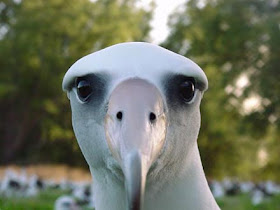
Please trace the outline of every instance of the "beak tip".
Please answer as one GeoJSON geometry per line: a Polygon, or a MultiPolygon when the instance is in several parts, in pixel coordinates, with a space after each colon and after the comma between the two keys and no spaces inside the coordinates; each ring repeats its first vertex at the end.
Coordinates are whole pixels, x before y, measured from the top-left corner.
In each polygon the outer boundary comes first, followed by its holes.
{"type": "Polygon", "coordinates": [[[146,174],[144,170],[143,169],[143,165],[141,155],[137,152],[132,152],[127,158],[127,159],[124,170],[126,183],[125,182],[126,187],[126,191],[129,210],[141,210],[142,204],[143,204],[144,192],[145,188],[146,174]]]}

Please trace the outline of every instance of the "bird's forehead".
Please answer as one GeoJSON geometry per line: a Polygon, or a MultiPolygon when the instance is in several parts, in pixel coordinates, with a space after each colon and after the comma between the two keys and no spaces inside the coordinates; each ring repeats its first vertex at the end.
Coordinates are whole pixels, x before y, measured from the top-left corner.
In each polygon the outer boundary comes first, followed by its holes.
{"type": "Polygon", "coordinates": [[[154,83],[158,83],[161,79],[163,75],[172,74],[180,74],[195,78],[195,79],[204,84],[205,89],[207,88],[208,84],[206,76],[199,66],[189,59],[173,52],[153,44],[137,42],[133,42],[129,43],[124,43],[115,45],[85,56],[72,65],[65,75],[63,81],[63,90],[69,90],[74,79],[88,74],[101,73],[111,75],[116,80],[123,80],[127,78],[136,77],[149,80],[154,83]]]}

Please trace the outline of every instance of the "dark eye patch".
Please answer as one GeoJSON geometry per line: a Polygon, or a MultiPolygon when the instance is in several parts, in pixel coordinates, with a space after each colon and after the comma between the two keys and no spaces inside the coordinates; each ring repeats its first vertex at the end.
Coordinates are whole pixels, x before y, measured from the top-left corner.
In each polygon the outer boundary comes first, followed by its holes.
{"type": "Polygon", "coordinates": [[[194,93],[195,89],[199,89],[199,90],[203,89],[203,84],[198,83],[194,78],[179,74],[178,75],[170,74],[171,75],[166,75],[163,79],[164,89],[168,104],[179,107],[180,106],[187,106],[194,96],[194,93]]]}
{"type": "Polygon", "coordinates": [[[77,77],[75,81],[75,86],[77,89],[77,93],[80,100],[84,102],[92,102],[97,103],[104,100],[107,89],[107,85],[109,80],[108,76],[103,74],[89,74],[81,77],[77,77]]]}

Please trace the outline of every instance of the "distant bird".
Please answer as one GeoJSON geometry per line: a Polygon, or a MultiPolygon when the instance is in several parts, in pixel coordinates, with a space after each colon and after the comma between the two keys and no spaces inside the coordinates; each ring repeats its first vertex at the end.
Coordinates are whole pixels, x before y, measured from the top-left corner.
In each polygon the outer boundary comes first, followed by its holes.
{"type": "Polygon", "coordinates": [[[78,200],[78,203],[82,205],[89,204],[91,200],[90,195],[91,197],[91,190],[90,185],[84,184],[75,184],[77,185],[73,187],[72,195],[78,200]]]}
{"type": "Polygon", "coordinates": [[[267,181],[265,182],[261,182],[259,183],[252,189],[251,194],[251,201],[253,205],[258,205],[264,201],[264,200],[269,198],[277,194],[280,194],[280,186],[271,181],[267,181]]]}
{"type": "Polygon", "coordinates": [[[5,175],[0,186],[0,194],[1,194],[7,197],[28,197],[37,196],[40,190],[42,190],[43,186],[43,181],[39,179],[37,175],[33,175],[30,177],[28,177],[26,171],[21,169],[21,173],[16,173],[12,170],[7,170],[5,171],[5,175]]]}
{"type": "Polygon", "coordinates": [[[232,196],[236,195],[240,193],[240,187],[238,182],[236,181],[231,180],[226,178],[227,179],[224,179],[222,183],[225,191],[226,195],[231,196],[232,196]]]}
{"type": "Polygon", "coordinates": [[[263,202],[264,198],[265,198],[265,194],[261,190],[256,188],[257,189],[252,190],[251,195],[251,202],[254,206],[258,205],[263,202]]]}
{"type": "Polygon", "coordinates": [[[265,194],[270,195],[280,194],[280,186],[271,181],[267,181],[263,183],[263,187],[265,192],[265,194]]]}
{"type": "Polygon", "coordinates": [[[240,191],[243,193],[247,193],[252,191],[254,187],[255,186],[253,182],[247,181],[245,182],[241,182],[240,185],[240,191]]]}
{"type": "Polygon", "coordinates": [[[65,195],[61,196],[55,201],[55,203],[54,210],[80,210],[80,208],[73,197],[65,195]]]}
{"type": "Polygon", "coordinates": [[[37,196],[40,191],[44,188],[44,184],[43,182],[37,175],[33,174],[29,179],[28,187],[26,191],[26,195],[29,197],[33,196],[37,196]]]}
{"type": "Polygon", "coordinates": [[[217,181],[213,180],[212,180],[209,185],[214,197],[216,198],[220,198],[225,196],[225,191],[221,183],[217,181]]]}
{"type": "Polygon", "coordinates": [[[24,186],[23,184],[26,184],[20,182],[21,180],[16,173],[12,170],[9,170],[9,169],[5,171],[5,174],[0,187],[0,194],[4,195],[4,196],[9,197],[18,196],[16,197],[22,196],[22,193],[24,186]]]}
{"type": "Polygon", "coordinates": [[[207,183],[200,158],[197,141],[200,125],[200,102],[208,84],[206,76],[199,66],[189,59],[158,46],[146,43],[123,43],[107,48],[84,57],[76,62],[68,71],[63,80],[63,88],[67,93],[71,103],[73,128],[79,144],[89,166],[95,182],[95,200],[96,210],[168,210],[172,209],[181,210],[215,210],[219,208],[215,201],[207,183]]]}

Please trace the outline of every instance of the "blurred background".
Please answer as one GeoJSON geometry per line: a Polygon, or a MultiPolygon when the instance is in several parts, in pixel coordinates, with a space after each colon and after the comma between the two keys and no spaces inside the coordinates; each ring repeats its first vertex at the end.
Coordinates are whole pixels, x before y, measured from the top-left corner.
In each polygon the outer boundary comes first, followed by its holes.
{"type": "Polygon", "coordinates": [[[52,209],[56,198],[61,195],[60,191],[51,194],[47,191],[28,199],[23,199],[15,193],[6,194],[3,185],[14,177],[30,180],[30,176],[37,176],[36,182],[47,180],[58,183],[68,181],[91,181],[87,165],[80,151],[71,127],[71,112],[68,99],[61,89],[62,78],[69,67],[82,56],[120,42],[135,41],[145,41],[154,43],[190,58],[200,65],[207,75],[209,82],[209,89],[205,94],[201,105],[202,125],[198,142],[204,169],[212,189],[218,184],[222,193],[216,196],[222,209],[280,209],[280,92],[280,0],[181,0],[173,1],[147,0],[143,1],[131,0],[0,0],[0,169],[0,209],[52,209]],[[259,190],[262,200],[256,203],[252,202],[255,188],[259,190]],[[244,182],[252,184],[250,190],[242,192],[242,186],[244,182]],[[232,197],[228,193],[227,184],[238,191],[232,197]],[[267,183],[274,187],[273,193],[267,189],[267,183]]]}

